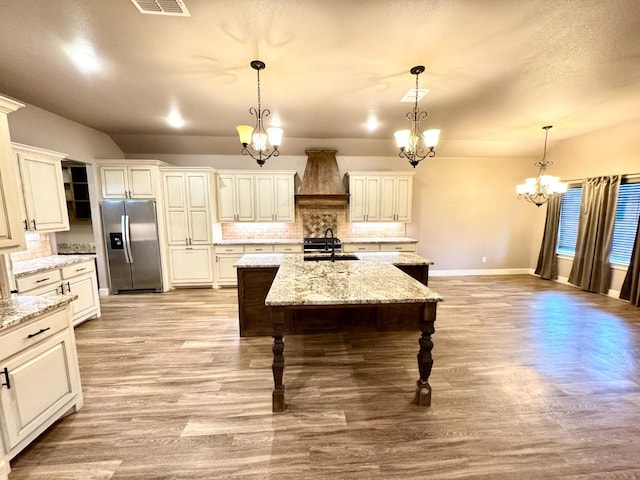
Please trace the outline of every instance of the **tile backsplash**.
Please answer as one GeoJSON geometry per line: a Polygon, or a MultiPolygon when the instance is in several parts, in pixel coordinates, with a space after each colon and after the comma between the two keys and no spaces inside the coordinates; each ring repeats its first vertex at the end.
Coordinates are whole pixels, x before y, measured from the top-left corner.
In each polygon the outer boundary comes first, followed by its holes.
{"type": "Polygon", "coordinates": [[[19,262],[52,255],[52,249],[49,234],[43,233],[34,233],[30,234],[25,234],[27,250],[16,252],[10,254],[12,262],[19,262]]]}
{"type": "Polygon", "coordinates": [[[222,240],[262,239],[282,239],[301,240],[306,237],[323,237],[326,228],[332,227],[337,238],[397,238],[406,236],[405,224],[396,222],[382,223],[377,222],[365,223],[352,223],[348,221],[348,206],[327,207],[296,206],[295,223],[251,223],[222,223],[219,234],[222,240]]]}

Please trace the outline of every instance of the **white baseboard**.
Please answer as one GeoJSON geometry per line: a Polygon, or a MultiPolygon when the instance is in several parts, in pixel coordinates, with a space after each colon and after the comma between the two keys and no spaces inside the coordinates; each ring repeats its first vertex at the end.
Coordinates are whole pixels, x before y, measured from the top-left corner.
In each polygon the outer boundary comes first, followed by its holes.
{"type": "Polygon", "coordinates": [[[532,269],[526,268],[518,268],[516,269],[485,269],[463,270],[429,270],[429,277],[448,276],[465,276],[488,275],[509,275],[530,274],[532,269]]]}
{"type": "Polygon", "coordinates": [[[110,294],[110,290],[107,288],[99,288],[99,296],[109,296],[110,294]]]}
{"type": "MultiPolygon", "coordinates": [[[[580,287],[571,283],[568,281],[568,277],[564,277],[560,276],[555,280],[558,284],[559,283],[573,287],[579,289],[580,287]]],[[[619,299],[620,293],[620,291],[618,290],[609,289],[606,295],[607,296],[612,298],[619,299]]]]}

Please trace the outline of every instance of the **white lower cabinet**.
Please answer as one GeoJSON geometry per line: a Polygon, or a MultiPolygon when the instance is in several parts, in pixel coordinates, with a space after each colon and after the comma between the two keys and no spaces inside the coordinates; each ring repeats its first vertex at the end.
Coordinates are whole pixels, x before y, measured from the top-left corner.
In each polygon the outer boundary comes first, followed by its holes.
{"type": "Polygon", "coordinates": [[[77,411],[83,405],[83,400],[70,307],[68,305],[56,311],[47,313],[26,324],[7,329],[0,337],[0,371],[3,385],[0,389],[0,425],[3,435],[4,451],[0,457],[11,459],[54,422],[70,411],[77,411]]]}
{"type": "Polygon", "coordinates": [[[16,285],[19,295],[40,295],[49,296],[70,293],[75,294],[78,298],[71,302],[71,308],[75,327],[89,318],[101,316],[99,294],[94,260],[92,258],[85,261],[58,268],[53,268],[46,271],[18,277],[16,279],[16,285]]]}
{"type": "Polygon", "coordinates": [[[244,254],[244,245],[217,245],[215,248],[215,273],[216,285],[217,287],[228,286],[237,286],[237,275],[234,265],[244,254]]]}
{"type": "Polygon", "coordinates": [[[170,279],[172,286],[212,286],[214,282],[212,255],[212,246],[193,245],[184,247],[169,247],[170,279]]]}

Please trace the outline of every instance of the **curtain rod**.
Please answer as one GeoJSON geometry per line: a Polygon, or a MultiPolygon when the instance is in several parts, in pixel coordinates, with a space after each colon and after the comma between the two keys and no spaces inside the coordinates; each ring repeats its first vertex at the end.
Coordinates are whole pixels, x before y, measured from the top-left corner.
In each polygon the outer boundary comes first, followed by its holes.
{"type": "MultiPolygon", "coordinates": [[[[622,174],[621,177],[625,179],[636,179],[636,178],[640,179],[640,173],[636,173],[632,174],[622,174]]],[[[581,182],[585,180],[584,178],[580,179],[576,179],[562,180],[563,182],[568,183],[576,183],[581,182]]]]}

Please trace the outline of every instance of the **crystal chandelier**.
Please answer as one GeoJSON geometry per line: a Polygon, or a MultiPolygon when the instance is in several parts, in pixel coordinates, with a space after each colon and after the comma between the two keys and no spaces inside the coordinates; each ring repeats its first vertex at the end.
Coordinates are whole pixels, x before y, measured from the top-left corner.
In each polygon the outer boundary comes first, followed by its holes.
{"type": "Polygon", "coordinates": [[[542,127],[545,131],[545,142],[542,160],[534,164],[540,168],[538,178],[527,178],[523,184],[517,185],[516,189],[517,195],[519,199],[524,199],[534,204],[538,207],[545,203],[552,197],[566,192],[567,188],[566,183],[561,182],[558,177],[547,175],[545,173],[547,167],[554,164],[546,159],[546,155],[548,131],[552,125],[542,127]]]}
{"type": "Polygon", "coordinates": [[[427,111],[420,112],[418,108],[418,102],[419,88],[418,79],[419,75],[425,71],[425,66],[416,66],[410,69],[411,74],[416,76],[415,100],[414,107],[412,112],[407,113],[406,117],[411,123],[411,129],[401,130],[395,132],[395,136],[397,145],[400,150],[399,156],[408,160],[411,165],[415,168],[419,162],[428,157],[434,157],[436,153],[434,149],[438,142],[440,131],[439,129],[432,129],[424,131],[420,135],[420,121],[427,117],[427,111]]]}
{"type": "Polygon", "coordinates": [[[283,132],[282,128],[269,128],[265,130],[263,123],[264,119],[270,115],[270,110],[261,108],[260,71],[266,68],[265,63],[259,60],[253,60],[249,65],[257,71],[257,86],[258,106],[257,110],[252,106],[248,112],[256,117],[255,128],[248,125],[240,125],[236,126],[242,146],[242,154],[251,156],[262,168],[266,160],[273,156],[278,156],[283,132]]]}

